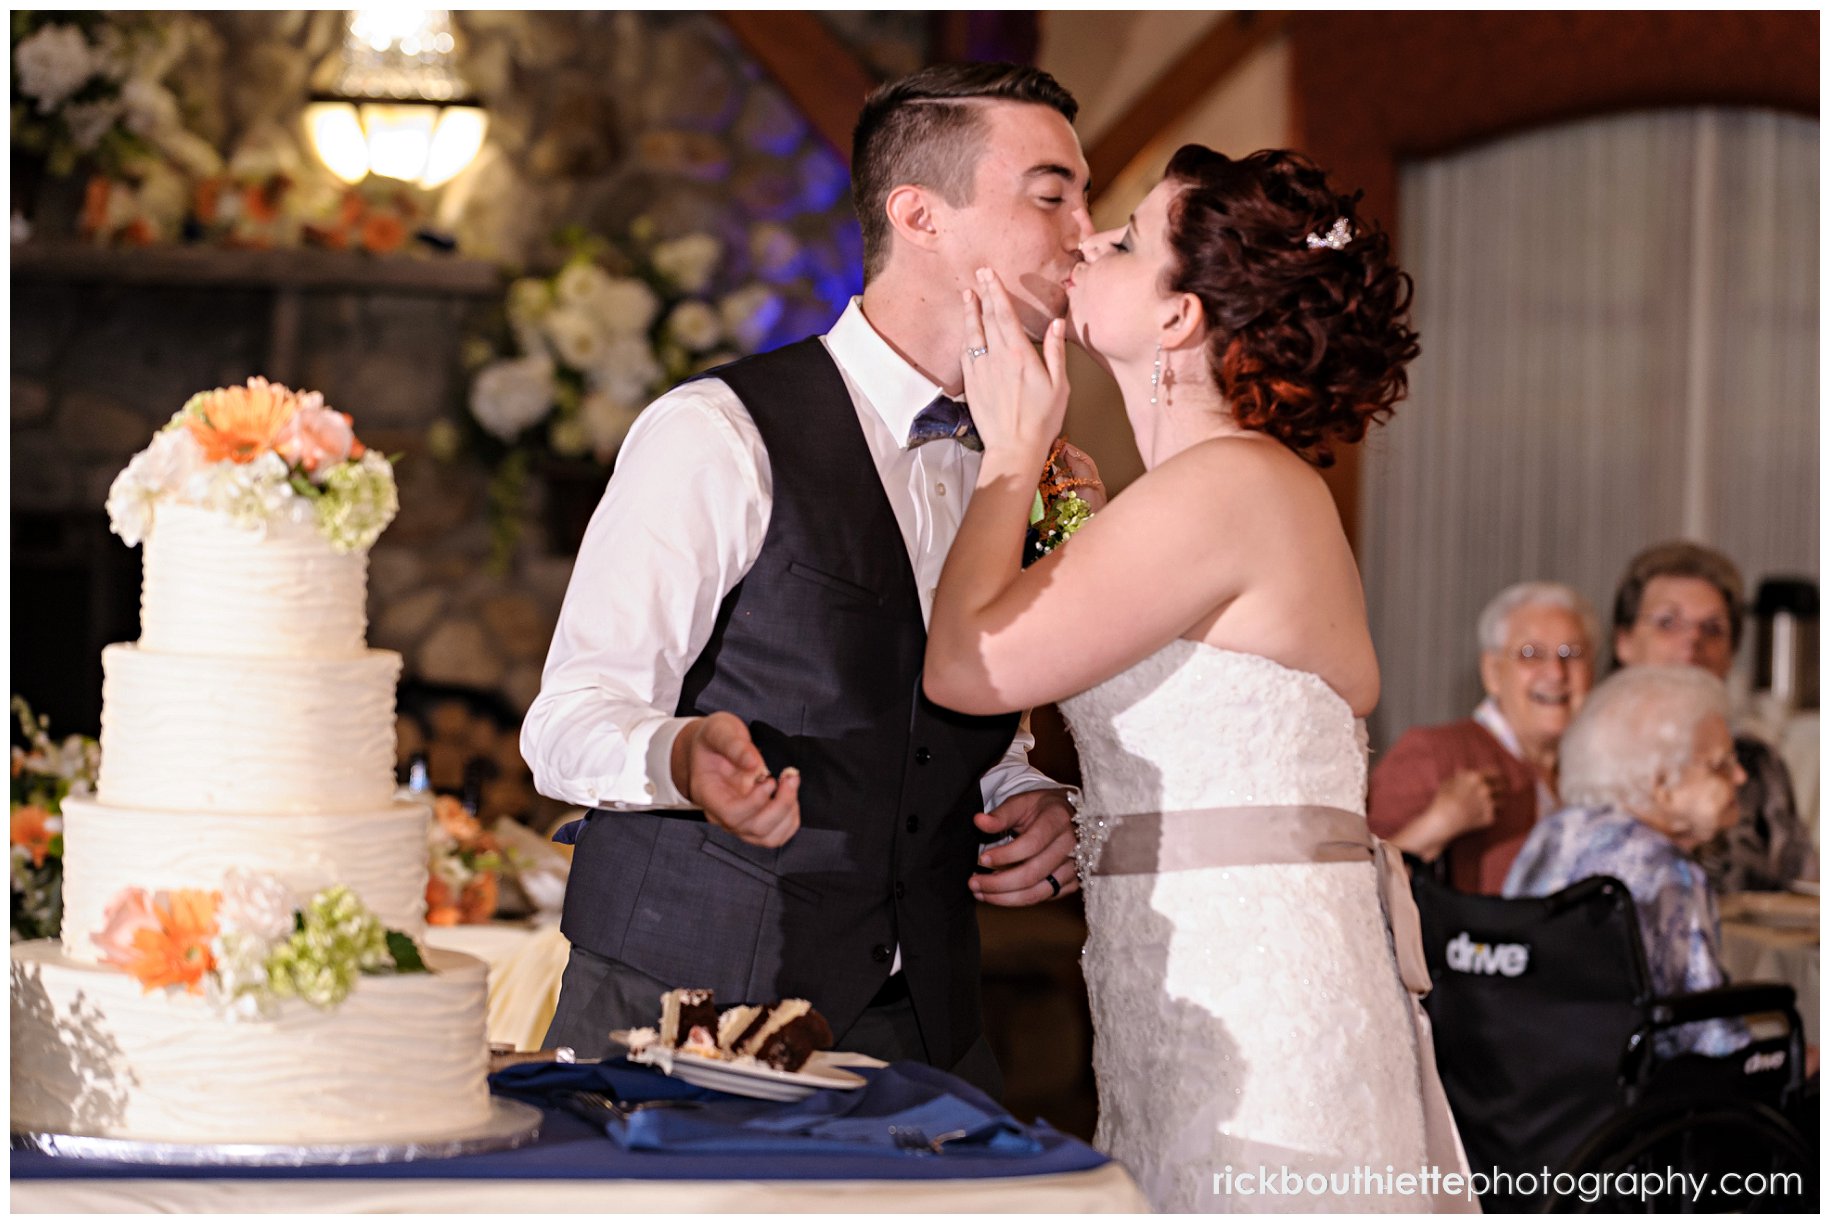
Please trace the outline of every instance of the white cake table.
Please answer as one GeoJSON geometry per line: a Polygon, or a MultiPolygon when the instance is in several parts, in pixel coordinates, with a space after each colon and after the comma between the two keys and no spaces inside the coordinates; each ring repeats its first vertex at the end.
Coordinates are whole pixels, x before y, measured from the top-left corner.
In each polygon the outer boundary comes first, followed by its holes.
{"type": "Polygon", "coordinates": [[[555,916],[549,921],[506,921],[425,928],[424,942],[431,947],[466,953],[485,962],[488,968],[487,1033],[490,1042],[520,1050],[539,1050],[552,1017],[570,946],[561,933],[555,916]]]}

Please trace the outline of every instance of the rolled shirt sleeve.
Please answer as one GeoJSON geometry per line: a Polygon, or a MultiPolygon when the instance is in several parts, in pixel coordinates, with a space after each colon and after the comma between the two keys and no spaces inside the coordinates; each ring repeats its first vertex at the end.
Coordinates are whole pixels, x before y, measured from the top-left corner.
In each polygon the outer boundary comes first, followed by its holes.
{"type": "Polygon", "coordinates": [[[1059,789],[1066,793],[1071,804],[1077,809],[1080,801],[1080,790],[1055,781],[1029,764],[1028,753],[1034,747],[1035,739],[1030,726],[1030,712],[1024,711],[1012,743],[1001,760],[983,775],[980,785],[984,810],[989,812],[1016,795],[1043,789],[1059,789]]]}
{"type": "Polygon", "coordinates": [[[616,810],[692,807],[673,784],[670,759],[674,740],[689,719],[674,717],[685,673],[710,639],[719,605],[755,563],[767,530],[772,488],[767,453],[754,424],[728,385],[704,379],[669,391],[642,412],[624,444],[617,469],[587,528],[543,670],[541,689],[523,721],[520,744],[540,793],[572,804],[616,810]]]}

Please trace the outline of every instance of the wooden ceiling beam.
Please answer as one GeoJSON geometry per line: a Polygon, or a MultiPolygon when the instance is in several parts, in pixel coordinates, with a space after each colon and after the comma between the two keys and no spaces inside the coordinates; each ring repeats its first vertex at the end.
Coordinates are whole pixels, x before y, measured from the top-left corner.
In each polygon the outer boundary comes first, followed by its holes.
{"type": "Polygon", "coordinates": [[[1039,14],[1035,11],[973,10],[946,10],[932,15],[932,61],[939,62],[1002,61],[1031,66],[1035,64],[1040,39],[1039,14]]]}
{"type": "Polygon", "coordinates": [[[723,11],[718,14],[750,55],[757,60],[843,162],[849,167],[852,130],[867,95],[880,83],[879,78],[812,13],[788,11],[723,11]]]}
{"type": "Polygon", "coordinates": [[[1113,182],[1151,141],[1221,84],[1226,77],[1257,50],[1283,32],[1291,14],[1284,11],[1240,11],[1222,17],[1196,44],[1177,59],[1107,128],[1087,154],[1095,191],[1113,182]]]}

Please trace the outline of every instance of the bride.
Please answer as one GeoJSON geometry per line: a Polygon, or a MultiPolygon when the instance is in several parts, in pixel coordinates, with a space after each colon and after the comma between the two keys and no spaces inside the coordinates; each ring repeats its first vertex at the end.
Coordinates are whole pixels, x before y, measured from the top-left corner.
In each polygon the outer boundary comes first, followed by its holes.
{"type": "Polygon", "coordinates": [[[1364,724],[1380,686],[1357,570],[1329,492],[1311,463],[1329,463],[1331,443],[1355,441],[1403,395],[1416,335],[1405,325],[1411,288],[1380,234],[1299,155],[1271,150],[1238,160],[1188,145],[1122,229],[1092,236],[1068,285],[1068,318],[1050,323],[1038,358],[1001,283],[986,270],[963,296],[969,342],[965,392],[985,448],[978,484],[939,583],[927,646],[925,688],[939,704],[983,715],[1061,701],[1083,763],[1079,872],[1053,882],[1071,891],[1085,874],[1089,939],[1083,960],[1094,1020],[1100,1113],[1097,1143],[1128,1165],[1158,1210],[1465,1209],[1468,1199],[1397,1175],[1466,1170],[1416,999],[1428,982],[1401,864],[1366,833],[1364,724]],[[1028,509],[1066,408],[1065,345],[1068,331],[1117,381],[1147,472],[1054,554],[1020,569],[1028,509]]]}

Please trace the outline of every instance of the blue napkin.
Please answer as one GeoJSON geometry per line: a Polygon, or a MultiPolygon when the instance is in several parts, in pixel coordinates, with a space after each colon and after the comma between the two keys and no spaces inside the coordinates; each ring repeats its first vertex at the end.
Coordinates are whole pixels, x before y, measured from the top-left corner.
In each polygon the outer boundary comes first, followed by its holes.
{"type": "Polygon", "coordinates": [[[544,1107],[554,1107],[562,1093],[584,1091],[601,1093],[619,1102],[632,1103],[655,1100],[735,1101],[739,1099],[723,1093],[702,1089],[621,1057],[596,1063],[529,1062],[512,1065],[488,1077],[493,1092],[544,1107]]]}
{"type": "Polygon", "coordinates": [[[557,1092],[582,1090],[602,1092],[620,1101],[687,1099],[703,1102],[699,1108],[647,1110],[606,1124],[605,1134],[630,1150],[715,1153],[898,1154],[933,1156],[931,1149],[912,1144],[909,1135],[944,1141],[940,1156],[1027,1156],[1043,1151],[1042,1130],[1026,1127],[977,1089],[948,1074],[919,1063],[899,1062],[883,1068],[852,1068],[868,1082],[856,1090],[821,1090],[796,1103],[764,1102],[695,1088],[619,1059],[598,1065],[523,1064],[498,1073],[491,1081],[497,1091],[539,1103],[555,1104],[557,1092]]]}

